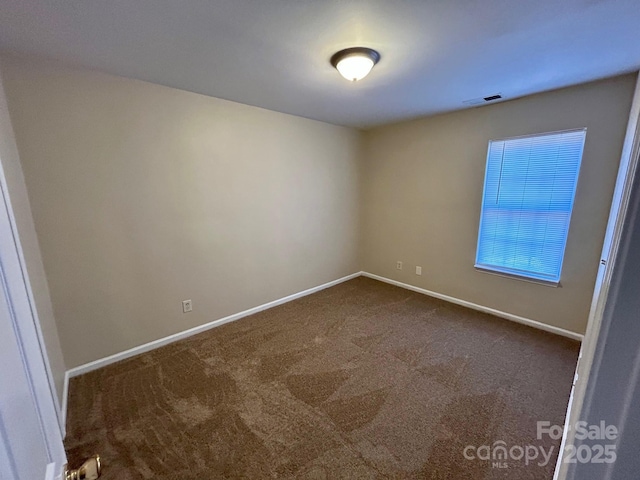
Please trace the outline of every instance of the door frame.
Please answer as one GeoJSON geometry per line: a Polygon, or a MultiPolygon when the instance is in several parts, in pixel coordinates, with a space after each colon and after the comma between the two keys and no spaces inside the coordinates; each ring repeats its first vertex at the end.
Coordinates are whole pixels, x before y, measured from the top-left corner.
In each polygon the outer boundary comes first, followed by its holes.
{"type": "MultiPolygon", "coordinates": [[[[0,228],[3,233],[0,237],[0,294],[4,296],[10,311],[10,316],[22,364],[30,387],[31,395],[40,426],[48,458],[48,465],[42,476],[49,480],[63,478],[66,461],[63,439],[63,430],[62,417],[45,346],[17,227],[17,223],[9,194],[9,190],[5,172],[5,159],[0,157],[0,228]]],[[[4,89],[0,80],[0,141],[6,144],[12,151],[17,151],[10,120],[4,89]]],[[[0,450],[0,459],[12,461],[11,450],[5,447],[0,450]]]]}
{"type": "Polygon", "coordinates": [[[625,221],[628,211],[633,183],[640,161],[640,72],[637,72],[636,84],[630,111],[611,208],[598,269],[586,331],[581,347],[566,415],[563,435],[553,480],[567,480],[569,464],[563,462],[566,445],[573,445],[575,440],[575,428],[568,428],[581,420],[586,397],[589,379],[597,372],[600,358],[597,349],[599,335],[606,330],[608,324],[603,322],[606,304],[615,271],[614,267],[620,250],[625,221]]]}

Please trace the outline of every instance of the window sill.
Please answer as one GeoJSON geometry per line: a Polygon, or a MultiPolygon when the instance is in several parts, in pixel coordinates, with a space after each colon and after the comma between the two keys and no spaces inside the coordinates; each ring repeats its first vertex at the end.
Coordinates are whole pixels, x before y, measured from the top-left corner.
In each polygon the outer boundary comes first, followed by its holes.
{"type": "Polygon", "coordinates": [[[544,286],[556,288],[561,288],[562,286],[560,282],[548,281],[529,277],[522,275],[518,275],[513,273],[509,273],[498,270],[491,269],[483,266],[477,266],[477,265],[473,267],[479,272],[513,279],[525,282],[532,283],[544,286]]]}

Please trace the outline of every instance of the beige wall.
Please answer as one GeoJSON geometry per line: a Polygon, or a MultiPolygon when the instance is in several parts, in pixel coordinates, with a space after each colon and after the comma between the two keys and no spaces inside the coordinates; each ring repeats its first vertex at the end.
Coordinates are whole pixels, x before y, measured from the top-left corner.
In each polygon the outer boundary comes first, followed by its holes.
{"type": "Polygon", "coordinates": [[[9,57],[2,58],[4,82],[66,363],[69,368],[193,327],[358,271],[358,177],[361,134],[357,131],[129,79],[9,57]],[[182,314],[181,300],[193,299],[193,313],[182,314]]]}
{"type": "MultiPolygon", "coordinates": [[[[32,211],[38,236],[26,234],[37,291],[42,292],[39,310],[50,343],[55,346],[54,311],[65,363],[70,368],[341,277],[361,269],[441,293],[580,333],[584,330],[634,85],[634,75],[630,75],[484,107],[372,129],[366,133],[146,83],[38,61],[6,56],[1,58],[3,78],[29,196],[16,193],[21,211],[32,211]],[[487,146],[490,139],[587,126],[587,139],[560,289],[477,272],[473,269],[487,146]],[[194,312],[182,314],[181,299],[193,299],[194,312]],[[38,239],[47,276],[39,269],[38,239]],[[54,308],[47,307],[47,278],[54,308]],[[395,270],[396,260],[404,261],[404,271],[395,270]],[[423,266],[423,276],[414,275],[415,265],[423,266]]],[[[56,382],[60,384],[65,365],[57,351],[56,382]]],[[[16,160],[11,167],[18,186],[22,175],[16,160]]]]}
{"type": "Polygon", "coordinates": [[[3,88],[0,80],[0,162],[7,186],[8,194],[15,220],[20,244],[25,262],[37,317],[40,324],[45,353],[48,358],[54,385],[58,399],[61,405],[64,386],[65,366],[50,298],[48,285],[42,261],[41,255],[21,166],[3,88]]]}
{"type": "Polygon", "coordinates": [[[368,130],[365,140],[363,206],[363,269],[372,273],[579,333],[584,333],[633,92],[635,74],[615,78],[483,107],[368,130]],[[475,254],[488,140],[572,128],[587,127],[587,136],[566,252],[560,289],[474,271],[475,254]],[[423,266],[423,276],[415,275],[415,265],[423,266]],[[403,271],[396,270],[397,260],[405,262],[403,271]]]}

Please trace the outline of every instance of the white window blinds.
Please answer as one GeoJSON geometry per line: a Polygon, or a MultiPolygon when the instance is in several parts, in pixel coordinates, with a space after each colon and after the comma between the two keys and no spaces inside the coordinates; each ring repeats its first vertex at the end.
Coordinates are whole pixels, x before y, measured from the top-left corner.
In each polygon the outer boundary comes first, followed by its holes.
{"type": "Polygon", "coordinates": [[[489,144],[476,261],[475,267],[553,283],[559,282],[578,176],[586,133],[585,129],[492,141],[489,144]]]}

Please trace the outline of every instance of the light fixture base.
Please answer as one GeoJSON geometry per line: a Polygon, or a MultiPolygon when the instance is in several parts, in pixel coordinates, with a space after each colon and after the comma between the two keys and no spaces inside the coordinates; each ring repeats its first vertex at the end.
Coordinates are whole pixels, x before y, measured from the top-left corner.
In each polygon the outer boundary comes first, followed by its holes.
{"type": "Polygon", "coordinates": [[[335,69],[340,61],[341,60],[352,55],[360,55],[365,56],[369,58],[373,61],[373,65],[377,64],[381,57],[378,51],[365,47],[352,47],[350,48],[344,49],[337,52],[331,57],[330,62],[335,69]]]}
{"type": "Polygon", "coordinates": [[[373,67],[377,64],[380,59],[380,54],[375,50],[365,47],[352,47],[337,52],[331,57],[330,62],[345,79],[354,82],[360,80],[368,75],[373,67]]]}

